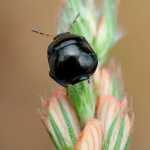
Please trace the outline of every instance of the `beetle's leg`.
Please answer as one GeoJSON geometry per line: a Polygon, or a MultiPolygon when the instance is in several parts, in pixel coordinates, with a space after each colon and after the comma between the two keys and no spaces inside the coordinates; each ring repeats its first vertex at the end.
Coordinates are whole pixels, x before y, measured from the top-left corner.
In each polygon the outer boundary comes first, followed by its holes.
{"type": "Polygon", "coordinates": [[[83,76],[85,77],[81,77],[75,80],[71,83],[73,85],[82,81],[89,79],[89,76],[83,76]]]}
{"type": "Polygon", "coordinates": [[[65,87],[68,87],[66,85],[59,82],[54,78],[51,72],[49,72],[49,76],[59,84],[65,87]]]}
{"type": "Polygon", "coordinates": [[[88,78],[88,82],[90,85],[90,80],[88,78]]]}
{"type": "Polygon", "coordinates": [[[66,94],[68,97],[68,85],[66,85],[66,94]]]}

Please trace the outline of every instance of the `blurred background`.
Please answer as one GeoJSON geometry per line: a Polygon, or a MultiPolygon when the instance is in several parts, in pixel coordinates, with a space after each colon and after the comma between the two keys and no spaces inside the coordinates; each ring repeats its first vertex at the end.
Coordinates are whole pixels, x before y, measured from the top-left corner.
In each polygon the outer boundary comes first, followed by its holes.
{"type": "MultiPolygon", "coordinates": [[[[40,31],[54,35],[56,35],[56,26],[55,15],[60,9],[60,0],[43,0],[45,1],[37,0],[0,0],[0,32],[1,33],[0,40],[0,150],[7,150],[11,149],[20,150],[40,150],[42,149],[46,150],[53,149],[53,145],[40,120],[37,114],[37,108],[41,108],[41,102],[37,94],[45,96],[45,90],[48,96],[50,97],[55,89],[59,87],[48,75],[49,69],[47,58],[47,47],[53,39],[29,32],[34,28],[40,31]]],[[[130,150],[150,150],[150,107],[150,41],[149,43],[150,37],[150,21],[149,17],[150,11],[150,1],[148,0],[141,1],[133,0],[126,0],[121,2],[119,10],[119,23],[125,32],[125,36],[114,46],[109,55],[109,58],[115,57],[117,64],[122,64],[123,77],[125,85],[125,89],[128,94],[133,96],[133,106],[135,114],[135,119],[134,132],[131,137],[130,150]]],[[[105,65],[106,67],[109,61],[107,60],[105,65]]]]}

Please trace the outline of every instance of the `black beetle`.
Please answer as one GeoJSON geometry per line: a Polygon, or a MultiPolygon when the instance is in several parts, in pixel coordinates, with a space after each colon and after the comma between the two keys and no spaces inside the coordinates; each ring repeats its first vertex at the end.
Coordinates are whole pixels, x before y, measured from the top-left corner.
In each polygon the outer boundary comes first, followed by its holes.
{"type": "Polygon", "coordinates": [[[67,84],[75,84],[84,80],[89,79],[89,75],[90,76],[95,72],[98,62],[97,58],[97,54],[93,51],[91,47],[84,37],[78,35],[70,34],[68,31],[67,33],[63,33],[58,35],[55,37],[53,42],[49,45],[48,50],[47,52],[50,69],[49,75],[57,82],[63,86],[67,87],[67,84]]]}
{"type": "MultiPolygon", "coordinates": [[[[68,32],[69,30],[75,22],[76,20],[75,20],[68,30],[64,33],[58,34],[55,38],[54,36],[54,40],[48,47],[47,53],[50,70],[49,74],[52,79],[53,79],[61,85],[65,87],[69,84],[73,84],[72,85],[87,79],[94,73],[98,64],[97,54],[94,52],[90,45],[86,40],[84,37],[77,35],[71,34],[68,32]]],[[[50,36],[52,35],[50,35],[39,32],[35,30],[30,30],[32,31],[43,35],[50,36]]],[[[79,16],[79,13],[76,18],[79,16]]]]}

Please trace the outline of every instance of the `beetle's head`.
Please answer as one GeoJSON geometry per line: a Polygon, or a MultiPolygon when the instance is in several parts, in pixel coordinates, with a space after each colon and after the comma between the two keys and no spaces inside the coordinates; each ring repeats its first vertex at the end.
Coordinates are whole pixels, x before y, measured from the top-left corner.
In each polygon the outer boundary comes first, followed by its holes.
{"type": "Polygon", "coordinates": [[[54,37],[54,41],[55,40],[59,38],[64,37],[69,34],[71,33],[69,32],[64,32],[66,33],[61,33],[54,37]]]}

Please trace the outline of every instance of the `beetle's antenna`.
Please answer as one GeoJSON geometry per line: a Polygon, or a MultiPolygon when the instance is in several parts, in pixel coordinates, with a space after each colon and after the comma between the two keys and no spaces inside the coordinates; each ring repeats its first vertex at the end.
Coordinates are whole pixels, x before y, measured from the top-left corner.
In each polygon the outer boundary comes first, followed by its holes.
{"type": "Polygon", "coordinates": [[[76,17],[74,21],[66,32],[70,32],[69,31],[72,27],[76,21],[80,14],[80,12],[76,17]]]}
{"type": "Polygon", "coordinates": [[[40,32],[34,29],[31,30],[31,31],[42,35],[49,36],[55,38],[55,36],[54,36],[40,32]]]}

